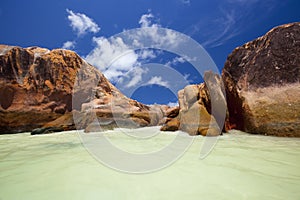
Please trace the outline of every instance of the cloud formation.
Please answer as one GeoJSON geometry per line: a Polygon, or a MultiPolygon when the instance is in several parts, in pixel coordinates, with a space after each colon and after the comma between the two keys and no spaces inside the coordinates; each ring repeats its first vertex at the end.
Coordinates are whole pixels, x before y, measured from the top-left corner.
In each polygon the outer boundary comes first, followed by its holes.
{"type": "MultiPolygon", "coordinates": [[[[140,85],[149,84],[156,84],[167,88],[176,86],[168,84],[172,82],[167,77],[161,76],[158,74],[151,74],[154,70],[152,66],[147,66],[147,64],[156,59],[164,49],[175,49],[184,42],[184,39],[175,31],[168,29],[163,29],[159,23],[152,23],[158,21],[152,13],[150,12],[142,15],[139,20],[140,29],[135,29],[129,30],[108,38],[106,37],[94,37],[93,40],[95,47],[85,58],[88,62],[96,67],[114,84],[119,84],[118,88],[122,89],[123,88],[129,92],[140,85]]],[[[175,57],[169,64],[167,63],[166,67],[180,63],[189,62],[194,59],[183,55],[183,57],[175,57]]],[[[161,73],[161,69],[160,66],[156,73],[161,73]]]]}
{"type": "Polygon", "coordinates": [[[235,10],[229,10],[220,9],[221,14],[222,12],[222,17],[218,18],[215,22],[215,30],[218,34],[214,33],[210,35],[209,39],[208,39],[202,43],[203,46],[207,46],[214,47],[219,46],[223,44],[228,40],[232,38],[239,33],[239,30],[237,26],[236,28],[236,23],[238,19],[238,15],[237,15],[235,10]]]}
{"type": "MultiPolygon", "coordinates": [[[[151,44],[158,45],[176,45],[178,41],[176,41],[176,35],[170,31],[168,31],[164,34],[160,33],[158,29],[161,25],[151,22],[156,19],[153,14],[149,12],[141,16],[139,20],[140,28],[145,28],[139,30],[137,34],[131,35],[128,37],[134,37],[134,43],[129,46],[124,42],[122,38],[117,36],[108,38],[104,37],[94,37],[93,42],[95,43],[95,47],[85,58],[88,62],[95,66],[113,83],[119,81],[121,76],[131,76],[131,80],[127,83],[126,87],[134,87],[142,81],[142,75],[146,73],[148,70],[141,67],[142,63],[150,59],[156,58],[156,53],[148,47],[146,47],[139,41],[144,41],[146,38],[150,40],[151,44]],[[132,49],[140,49],[139,51],[135,51],[132,49]],[[146,28],[151,28],[151,32],[150,30],[146,28]]],[[[151,81],[156,81],[162,85],[167,86],[165,82],[156,78],[151,81]]]]}
{"type": "Polygon", "coordinates": [[[142,15],[139,21],[139,23],[141,26],[142,27],[150,27],[152,24],[153,26],[152,21],[152,20],[154,17],[152,13],[148,13],[143,15],[142,15]]]}
{"type": "Polygon", "coordinates": [[[67,9],[66,11],[68,12],[68,19],[70,22],[70,26],[72,27],[73,31],[75,31],[78,36],[84,35],[85,34],[89,32],[94,33],[96,33],[100,31],[100,27],[90,18],[85,15],[86,14],[79,13],[75,13],[71,10],[67,9]]]}
{"type": "Polygon", "coordinates": [[[168,81],[164,81],[161,76],[154,76],[145,84],[149,85],[153,85],[154,84],[168,88],[170,87],[170,86],[168,81]]]}
{"type": "Polygon", "coordinates": [[[215,5],[215,9],[211,15],[205,15],[206,19],[201,19],[197,22],[190,26],[187,31],[186,31],[188,35],[193,35],[197,34],[197,36],[203,38],[200,42],[202,46],[211,48],[223,45],[229,40],[240,34],[245,31],[248,31],[252,24],[260,19],[256,15],[257,12],[260,11],[264,13],[270,12],[278,2],[274,0],[266,0],[262,1],[256,0],[223,0],[225,1],[220,1],[215,5]]]}
{"type": "Polygon", "coordinates": [[[63,44],[62,49],[67,49],[71,50],[75,48],[75,46],[76,42],[74,41],[67,41],[63,44]]]}
{"type": "Polygon", "coordinates": [[[169,61],[165,64],[166,66],[171,67],[180,63],[183,63],[187,61],[182,57],[175,57],[173,60],[169,61]]]}
{"type": "Polygon", "coordinates": [[[134,87],[139,83],[142,81],[143,74],[147,73],[148,69],[144,69],[140,67],[135,67],[135,68],[127,73],[127,77],[128,76],[130,77],[130,81],[125,85],[125,88],[129,88],[134,87]]]}
{"type": "Polygon", "coordinates": [[[93,42],[97,45],[85,58],[87,61],[95,66],[111,81],[116,81],[118,77],[122,75],[130,70],[134,67],[139,65],[138,60],[138,55],[132,50],[123,42],[122,38],[116,37],[118,38],[93,37],[93,42]]]}

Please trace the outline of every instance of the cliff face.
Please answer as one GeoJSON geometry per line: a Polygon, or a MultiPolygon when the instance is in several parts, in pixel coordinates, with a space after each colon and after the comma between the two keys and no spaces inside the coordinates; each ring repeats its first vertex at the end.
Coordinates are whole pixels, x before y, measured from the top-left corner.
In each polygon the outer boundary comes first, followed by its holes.
{"type": "Polygon", "coordinates": [[[151,119],[157,117],[156,112],[150,113],[150,108],[140,103],[126,97],[117,90],[103,75],[103,74],[87,63],[75,53],[71,51],[58,49],[50,51],[51,50],[36,47],[24,48],[2,45],[0,45],[0,133],[11,133],[29,131],[35,128],[46,126],[58,126],[64,130],[75,129],[75,124],[79,128],[86,128],[94,119],[90,118],[90,113],[94,113],[97,119],[101,120],[109,118],[110,122],[113,123],[115,118],[128,122],[134,121],[136,126],[146,126],[152,123],[151,119]],[[118,112],[123,112],[125,108],[127,115],[116,117],[118,112]],[[107,105],[114,101],[114,107],[107,105]],[[76,115],[75,123],[72,115],[76,115]],[[90,103],[94,106],[85,106],[90,103]]]}
{"type": "Polygon", "coordinates": [[[0,132],[5,133],[23,131],[30,131],[34,128],[39,127],[51,121],[72,110],[72,86],[78,69],[82,64],[82,60],[74,53],[70,51],[54,50],[50,52],[49,50],[35,47],[23,49],[24,48],[1,45],[0,50],[1,54],[0,59],[0,116],[0,132]]]}
{"type": "Polygon", "coordinates": [[[237,48],[229,55],[222,73],[226,91],[228,107],[230,118],[230,124],[237,129],[252,133],[282,136],[300,136],[300,23],[294,23],[276,27],[263,36],[242,46],[237,48]]]}

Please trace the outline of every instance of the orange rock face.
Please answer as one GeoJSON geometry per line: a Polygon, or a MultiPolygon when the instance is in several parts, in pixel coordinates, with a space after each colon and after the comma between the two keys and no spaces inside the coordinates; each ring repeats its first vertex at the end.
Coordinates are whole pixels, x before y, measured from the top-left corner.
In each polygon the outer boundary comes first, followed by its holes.
{"type": "Polygon", "coordinates": [[[0,133],[8,133],[30,131],[34,128],[43,126],[46,123],[51,121],[72,110],[72,90],[77,70],[82,64],[82,60],[75,53],[70,51],[56,50],[50,51],[46,49],[32,47],[24,49],[19,47],[13,47],[2,45],[0,47],[0,58],[0,133]]]}
{"type": "Polygon", "coordinates": [[[100,120],[112,120],[119,119],[125,121],[134,121],[137,126],[145,126],[151,124],[151,118],[149,112],[149,107],[126,97],[122,94],[95,68],[87,63],[72,51],[58,49],[50,51],[51,50],[36,47],[24,48],[0,45],[0,134],[30,131],[35,128],[46,126],[54,126],[63,127],[65,130],[77,128],[85,128],[93,121],[95,116],[100,120]]]}

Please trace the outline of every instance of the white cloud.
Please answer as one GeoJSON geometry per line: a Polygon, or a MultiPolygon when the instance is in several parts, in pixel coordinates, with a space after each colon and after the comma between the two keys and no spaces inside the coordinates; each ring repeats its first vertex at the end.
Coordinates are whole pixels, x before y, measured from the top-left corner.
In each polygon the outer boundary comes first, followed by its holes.
{"type": "MultiPolygon", "coordinates": [[[[127,43],[119,36],[107,38],[105,37],[94,37],[92,41],[96,44],[95,47],[85,58],[89,63],[95,66],[113,83],[120,82],[123,75],[127,81],[123,86],[128,88],[135,86],[142,81],[143,74],[145,74],[147,70],[140,68],[143,62],[156,58],[157,54],[150,48],[158,49],[157,46],[163,46],[167,48],[178,44],[178,35],[169,29],[163,29],[164,31],[159,30],[160,25],[156,23],[152,23],[152,21],[157,21],[152,13],[150,12],[141,16],[139,23],[142,29],[136,30],[135,34],[126,35],[127,39],[124,39],[127,43]],[[145,41],[152,46],[144,46],[145,41]],[[132,49],[139,49],[139,51],[135,51],[132,49]],[[129,44],[128,40],[132,41],[129,44]]],[[[155,81],[160,85],[167,86],[167,82],[155,78],[151,81],[155,81]]],[[[178,58],[177,62],[182,62],[182,58],[178,58]]]]}
{"type": "Polygon", "coordinates": [[[170,87],[169,82],[167,81],[162,80],[162,77],[158,76],[155,76],[151,78],[147,83],[149,85],[155,84],[158,85],[168,88],[170,87]]]}
{"type": "Polygon", "coordinates": [[[178,102],[169,102],[167,105],[171,107],[179,106],[178,102]]]}
{"type": "Polygon", "coordinates": [[[154,21],[159,21],[159,19],[156,19],[154,15],[149,11],[148,12],[148,13],[141,16],[139,23],[142,29],[138,31],[136,35],[131,37],[135,37],[135,39],[133,43],[133,46],[143,48],[142,44],[138,41],[145,41],[150,40],[153,47],[159,46],[163,46],[168,49],[168,47],[175,47],[178,43],[182,42],[177,40],[180,38],[175,31],[169,29],[161,30],[161,25],[158,23],[154,23],[154,21]]]}
{"type": "Polygon", "coordinates": [[[100,27],[90,18],[85,15],[86,14],[79,13],[75,13],[71,10],[67,9],[66,11],[68,12],[68,20],[70,21],[70,25],[72,28],[77,34],[79,36],[86,34],[87,32],[96,33],[100,31],[100,27]]]}
{"type": "Polygon", "coordinates": [[[141,26],[142,27],[150,27],[151,24],[152,26],[152,20],[154,17],[152,13],[150,13],[142,15],[139,21],[139,23],[141,26]]]}
{"type": "Polygon", "coordinates": [[[183,63],[185,62],[185,59],[182,57],[176,57],[174,60],[176,61],[174,62],[183,63]]]}
{"type": "Polygon", "coordinates": [[[173,60],[169,61],[165,64],[166,66],[171,67],[180,63],[182,63],[186,62],[185,58],[181,57],[175,57],[173,60]]]}
{"type": "Polygon", "coordinates": [[[153,50],[147,49],[143,49],[139,54],[139,58],[142,59],[150,59],[148,58],[152,59],[156,58],[156,55],[153,50]]]}
{"type": "Polygon", "coordinates": [[[229,40],[242,33],[243,32],[251,30],[256,22],[263,19],[257,17],[257,12],[264,12],[265,14],[273,10],[275,5],[277,5],[279,1],[271,0],[266,0],[262,1],[256,0],[227,0],[223,1],[218,1],[215,6],[217,13],[213,12],[205,16],[205,19],[199,19],[199,21],[191,26],[187,32],[191,36],[197,34],[198,37],[203,38],[200,42],[203,46],[208,47],[216,47],[225,44],[229,40]]]}
{"type": "MultiPolygon", "coordinates": [[[[140,82],[142,78],[142,74],[146,72],[141,68],[137,68],[141,65],[140,60],[152,59],[156,57],[155,52],[150,49],[142,49],[143,45],[139,42],[141,38],[137,37],[135,41],[135,46],[141,48],[141,49],[138,53],[132,50],[129,46],[125,44],[121,37],[116,37],[108,38],[102,37],[94,37],[93,42],[97,45],[85,58],[88,62],[95,66],[112,82],[117,81],[120,76],[127,74],[126,76],[131,75],[132,77],[126,87],[133,87],[140,82]],[[131,69],[133,71],[128,74],[131,69]]],[[[152,24],[151,19],[155,19],[152,13],[148,13],[141,16],[139,23],[141,27],[158,26],[157,24],[152,24]]]]}
{"type": "Polygon", "coordinates": [[[62,49],[71,49],[69,50],[74,49],[76,42],[74,41],[67,41],[63,44],[62,49]]]}
{"type": "Polygon", "coordinates": [[[112,38],[108,39],[104,37],[94,37],[93,40],[96,44],[96,47],[87,55],[85,59],[90,63],[98,68],[108,79],[112,81],[116,81],[117,77],[129,71],[135,66],[139,66],[138,59],[138,55],[132,50],[123,42],[122,38],[116,37],[118,38],[112,38]]]}
{"type": "Polygon", "coordinates": [[[142,81],[142,75],[147,72],[147,69],[144,69],[140,67],[135,67],[134,70],[130,71],[129,73],[131,77],[131,79],[127,85],[126,83],[126,88],[134,87],[135,86],[142,81]]]}
{"type": "Polygon", "coordinates": [[[222,9],[221,8],[222,17],[221,17],[214,21],[216,22],[214,31],[218,33],[217,34],[215,33],[210,34],[209,38],[207,38],[205,42],[202,43],[203,46],[207,46],[214,47],[219,46],[225,43],[225,42],[233,37],[238,34],[238,30],[236,26],[235,27],[237,19],[238,18],[236,13],[235,10],[226,11],[222,9]]]}
{"type": "Polygon", "coordinates": [[[153,44],[151,45],[156,46],[163,46],[166,48],[171,47],[175,47],[180,41],[178,41],[178,35],[174,31],[167,29],[163,32],[160,32],[159,27],[160,29],[159,25],[153,24],[151,27],[151,29],[143,29],[139,36],[146,37],[150,38],[153,44]]]}

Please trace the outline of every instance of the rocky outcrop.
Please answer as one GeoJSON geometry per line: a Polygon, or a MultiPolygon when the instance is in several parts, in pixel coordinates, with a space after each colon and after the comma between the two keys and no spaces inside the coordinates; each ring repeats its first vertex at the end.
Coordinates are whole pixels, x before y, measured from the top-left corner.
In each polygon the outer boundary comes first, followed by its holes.
{"type": "Polygon", "coordinates": [[[165,118],[164,122],[160,125],[164,125],[161,127],[161,131],[177,131],[179,129],[180,123],[178,116],[179,114],[179,106],[174,106],[176,107],[171,107],[165,110],[165,118]]]}
{"type": "Polygon", "coordinates": [[[0,45],[0,97],[0,133],[12,133],[17,132],[30,131],[35,128],[43,126],[46,123],[54,120],[66,113],[72,111],[72,91],[77,69],[82,65],[82,60],[74,53],[70,51],[56,50],[50,51],[46,49],[33,47],[24,49],[19,47],[15,47],[0,45]]]}
{"type": "Polygon", "coordinates": [[[176,118],[169,118],[161,128],[160,130],[163,131],[175,131],[179,130],[180,122],[178,117],[174,117],[176,118]]]}
{"type": "MultiPolygon", "coordinates": [[[[156,125],[161,119],[161,114],[157,110],[151,111],[150,107],[144,105],[126,97],[113,86],[103,75],[103,74],[80,58],[76,53],[68,50],[56,49],[51,51],[47,49],[35,47],[23,48],[4,45],[0,45],[0,133],[12,133],[30,131],[36,128],[42,128],[35,132],[39,133],[45,130],[68,130],[78,128],[82,129],[93,126],[91,124],[98,120],[102,127],[114,127],[116,126],[135,127],[151,125],[156,125]]],[[[92,130],[87,128],[87,132],[92,130]]]]}
{"type": "Polygon", "coordinates": [[[240,47],[236,48],[228,57],[223,70],[222,75],[225,85],[229,114],[229,122],[231,127],[251,133],[260,134],[282,136],[295,136],[300,137],[300,23],[293,23],[274,28],[265,35],[240,47]]]}
{"type": "Polygon", "coordinates": [[[178,94],[179,109],[174,108],[174,111],[170,113],[165,124],[161,128],[162,131],[172,131],[181,130],[186,132],[192,135],[215,136],[220,135],[223,128],[226,115],[226,100],[224,94],[224,90],[223,83],[220,77],[212,72],[206,72],[204,77],[205,83],[197,85],[187,85],[184,89],[179,91],[178,94]]]}
{"type": "Polygon", "coordinates": [[[281,136],[293,136],[300,137],[300,23],[293,23],[274,28],[265,35],[236,49],[229,55],[222,73],[222,79],[217,75],[211,72],[206,72],[204,76],[205,83],[197,85],[190,85],[179,91],[178,96],[179,107],[172,108],[160,105],[148,106],[126,97],[111,84],[102,74],[72,51],[57,49],[52,51],[37,47],[23,48],[4,45],[0,45],[0,133],[12,133],[36,130],[32,134],[53,132],[74,129],[85,129],[86,132],[99,131],[116,127],[125,127],[132,128],[144,126],[163,125],[161,130],[166,131],[182,130],[192,135],[200,135],[215,136],[226,130],[234,128],[251,133],[281,136]]]}

